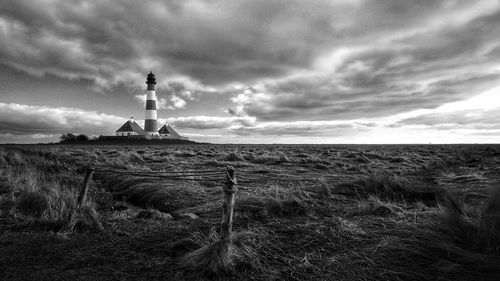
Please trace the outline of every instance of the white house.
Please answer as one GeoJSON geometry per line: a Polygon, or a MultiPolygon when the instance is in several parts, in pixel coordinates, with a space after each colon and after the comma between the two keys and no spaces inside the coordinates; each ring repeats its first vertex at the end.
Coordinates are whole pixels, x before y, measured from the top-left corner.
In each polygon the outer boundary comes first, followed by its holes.
{"type": "Polygon", "coordinates": [[[130,120],[123,124],[116,132],[116,136],[145,136],[146,132],[142,129],[140,125],[139,125],[135,122],[133,117],[131,117],[130,120]]]}
{"type": "Polygon", "coordinates": [[[163,126],[162,126],[158,132],[159,134],[159,138],[162,139],[172,139],[187,140],[188,138],[180,135],[167,123],[163,126]]]}

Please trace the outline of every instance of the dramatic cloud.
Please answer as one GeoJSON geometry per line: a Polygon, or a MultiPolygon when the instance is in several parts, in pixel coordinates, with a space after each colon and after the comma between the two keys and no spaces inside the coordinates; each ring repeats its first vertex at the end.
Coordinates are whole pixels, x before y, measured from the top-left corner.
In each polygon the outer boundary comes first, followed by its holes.
{"type": "Polygon", "coordinates": [[[406,125],[424,125],[441,130],[456,129],[490,130],[500,130],[500,112],[500,108],[492,110],[465,110],[449,113],[438,113],[426,114],[416,117],[405,119],[395,124],[401,126],[406,125]]]}
{"type": "Polygon", "coordinates": [[[231,131],[239,135],[246,136],[264,135],[271,136],[289,136],[305,137],[309,136],[320,137],[334,137],[343,136],[341,137],[350,136],[365,131],[374,126],[374,124],[367,124],[352,122],[354,123],[323,121],[299,121],[295,122],[276,122],[262,123],[252,126],[235,128],[231,131]]]}
{"type": "Polygon", "coordinates": [[[483,15],[451,25],[432,25],[424,26],[412,32],[408,30],[375,40],[376,46],[360,47],[334,52],[330,58],[323,58],[328,62],[319,62],[324,67],[322,72],[305,75],[264,83],[233,98],[238,110],[265,120],[284,119],[292,119],[296,120],[337,118],[368,117],[393,114],[419,108],[434,108],[446,103],[464,99],[481,93],[500,84],[500,58],[491,55],[499,44],[491,39],[500,31],[500,13],[498,9],[494,12],[489,11],[483,15]]]}
{"type": "Polygon", "coordinates": [[[190,116],[188,117],[183,117],[171,118],[164,120],[159,120],[164,122],[168,122],[181,129],[185,128],[194,129],[223,129],[238,128],[243,127],[250,126],[255,123],[255,118],[249,117],[230,117],[208,116],[190,116]]]}
{"type": "Polygon", "coordinates": [[[26,135],[32,138],[50,137],[51,136],[69,132],[96,135],[114,132],[126,119],[115,116],[73,108],[53,108],[42,106],[33,106],[17,104],[10,104],[0,103],[0,133],[12,135],[26,135]]]}
{"type": "Polygon", "coordinates": [[[161,0],[140,1],[120,0],[113,1],[55,0],[4,0],[0,5],[0,95],[8,89],[10,101],[0,100],[6,107],[1,114],[0,134],[60,134],[61,130],[110,131],[116,117],[103,113],[103,107],[86,103],[85,109],[71,102],[75,94],[70,89],[58,90],[56,94],[47,90],[31,98],[16,98],[16,90],[9,87],[9,81],[2,81],[2,69],[16,69],[27,76],[13,78],[30,91],[38,85],[30,79],[50,75],[82,85],[92,84],[95,104],[105,95],[113,109],[112,114],[123,116],[137,115],[144,106],[144,75],[152,70],[158,74],[158,107],[169,122],[193,135],[216,134],[212,131],[219,130],[229,137],[250,136],[272,143],[279,136],[317,137],[334,141],[336,137],[352,137],[352,143],[391,130],[413,136],[409,131],[422,126],[429,130],[475,130],[474,134],[486,135],[498,129],[497,109],[463,108],[452,111],[439,111],[443,105],[468,100],[500,85],[500,1],[434,0],[408,1],[341,0],[289,1],[271,0],[235,1],[207,0],[165,1],[161,0]],[[60,107],[43,107],[44,95],[60,101],[60,107]],[[14,103],[25,105],[27,113],[15,108],[14,103]],[[96,118],[83,118],[85,111],[96,118]],[[73,118],[68,112],[81,112],[73,118]],[[109,125],[94,125],[100,120],[109,125]]]}
{"type": "MultiPolygon", "coordinates": [[[[157,110],[165,109],[169,109],[184,108],[186,105],[186,101],[176,96],[173,95],[168,98],[157,97],[157,101],[156,106],[157,106],[157,110]]],[[[142,107],[143,108],[145,108],[146,100],[147,97],[145,93],[140,95],[135,95],[134,97],[139,103],[142,107]]]]}

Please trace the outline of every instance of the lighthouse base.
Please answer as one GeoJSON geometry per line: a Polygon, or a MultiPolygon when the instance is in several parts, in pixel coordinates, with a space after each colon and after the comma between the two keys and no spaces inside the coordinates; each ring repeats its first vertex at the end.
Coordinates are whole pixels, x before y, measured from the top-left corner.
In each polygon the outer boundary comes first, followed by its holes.
{"type": "Polygon", "coordinates": [[[145,139],[151,140],[152,139],[159,139],[159,134],[157,133],[148,133],[145,135],[145,139]]]}

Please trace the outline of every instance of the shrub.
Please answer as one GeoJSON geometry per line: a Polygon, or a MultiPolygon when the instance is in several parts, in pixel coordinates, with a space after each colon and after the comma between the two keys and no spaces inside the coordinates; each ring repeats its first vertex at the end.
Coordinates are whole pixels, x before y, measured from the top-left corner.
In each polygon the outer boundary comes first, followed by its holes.
{"type": "Polygon", "coordinates": [[[88,136],[83,134],[80,134],[76,136],[76,140],[79,141],[88,141],[89,139],[89,137],[88,136]]]}
{"type": "Polygon", "coordinates": [[[61,135],[60,140],[60,142],[64,143],[69,142],[73,142],[77,140],[77,136],[71,133],[69,133],[61,135]]]}
{"type": "Polygon", "coordinates": [[[89,137],[86,135],[82,134],[78,134],[76,135],[72,133],[68,133],[60,136],[60,143],[65,143],[80,142],[84,142],[89,141],[89,137]]]}

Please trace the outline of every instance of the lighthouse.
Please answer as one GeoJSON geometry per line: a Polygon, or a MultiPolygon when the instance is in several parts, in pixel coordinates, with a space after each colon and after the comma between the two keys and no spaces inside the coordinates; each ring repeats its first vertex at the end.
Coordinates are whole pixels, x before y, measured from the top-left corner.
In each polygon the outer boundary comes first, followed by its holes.
{"type": "Polygon", "coordinates": [[[147,86],[146,104],[146,108],[144,130],[134,121],[133,117],[122,125],[116,132],[116,136],[104,136],[105,138],[112,139],[145,139],[152,140],[150,139],[159,140],[181,140],[179,141],[188,140],[188,138],[180,135],[167,123],[159,130],[158,129],[157,114],[155,84],[156,86],[156,80],[155,75],[151,72],[147,76],[146,82],[147,86]]]}
{"type": "Polygon", "coordinates": [[[147,76],[146,84],[147,84],[146,112],[145,116],[145,120],[144,131],[146,132],[146,136],[158,135],[157,121],[156,98],[156,94],[155,90],[156,80],[155,75],[151,72],[147,76]]]}

